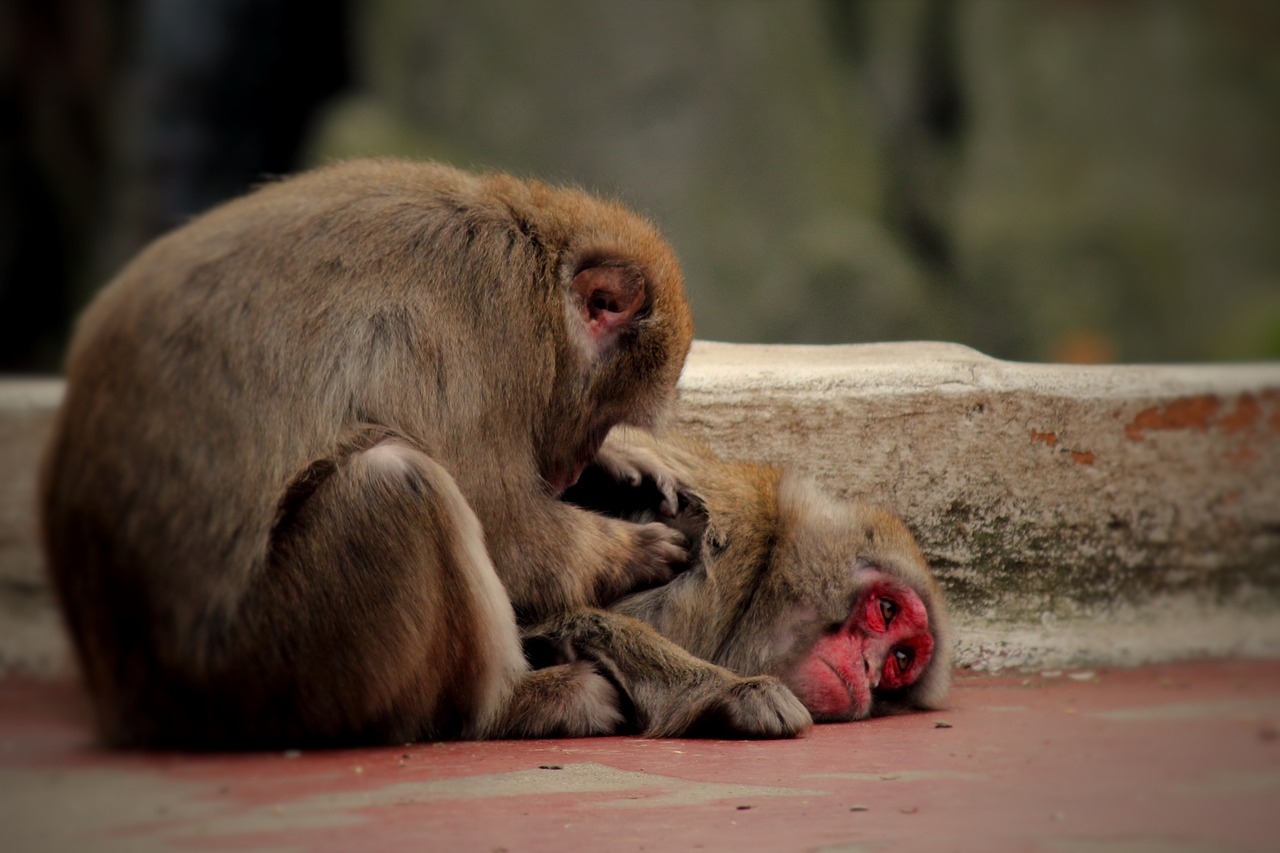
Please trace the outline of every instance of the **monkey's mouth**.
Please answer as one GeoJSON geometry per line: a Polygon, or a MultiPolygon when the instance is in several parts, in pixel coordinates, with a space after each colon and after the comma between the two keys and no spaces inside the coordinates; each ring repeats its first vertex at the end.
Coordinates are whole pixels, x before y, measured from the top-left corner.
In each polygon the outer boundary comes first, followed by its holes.
{"type": "Polygon", "coordinates": [[[822,661],[840,682],[847,694],[848,703],[846,707],[837,711],[839,719],[860,719],[869,715],[871,687],[869,679],[865,677],[865,672],[849,672],[823,658],[822,661]]]}
{"type": "Polygon", "coordinates": [[[586,463],[580,463],[571,468],[560,469],[543,477],[551,493],[558,497],[571,487],[576,484],[586,467],[586,463]]]}
{"type": "Polygon", "coordinates": [[[579,462],[572,468],[558,472],[547,480],[554,494],[559,495],[576,484],[587,466],[588,462],[579,462]]]}
{"type": "Polygon", "coordinates": [[[792,675],[784,680],[811,713],[817,722],[840,722],[857,720],[870,716],[871,694],[870,682],[863,672],[856,672],[831,661],[819,654],[811,654],[792,675]]]}
{"type": "Polygon", "coordinates": [[[588,466],[594,461],[607,434],[607,430],[597,437],[593,435],[575,459],[544,477],[553,495],[558,496],[576,484],[588,466]]]}

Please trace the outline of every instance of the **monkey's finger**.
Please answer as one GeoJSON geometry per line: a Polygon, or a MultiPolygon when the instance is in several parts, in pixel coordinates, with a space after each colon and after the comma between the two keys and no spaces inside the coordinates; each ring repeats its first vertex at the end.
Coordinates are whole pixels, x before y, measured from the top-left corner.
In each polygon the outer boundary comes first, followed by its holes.
{"type": "Polygon", "coordinates": [[[643,472],[632,462],[617,455],[603,451],[596,457],[596,462],[612,480],[624,483],[634,488],[639,487],[643,481],[643,472]]]}
{"type": "Polygon", "coordinates": [[[655,550],[669,566],[687,567],[690,560],[690,543],[687,537],[678,531],[660,522],[655,522],[646,526],[661,527],[661,537],[657,540],[655,550]]]}
{"type": "Polygon", "coordinates": [[[675,570],[686,568],[690,562],[689,541],[683,534],[661,522],[651,522],[640,526],[639,538],[644,555],[640,562],[647,563],[656,575],[665,575],[661,580],[668,580],[675,570]]]}
{"type": "Polygon", "coordinates": [[[636,455],[626,460],[617,460],[619,467],[627,470],[634,478],[629,480],[633,486],[638,486],[646,478],[650,478],[662,496],[662,500],[658,508],[660,513],[667,517],[675,517],[679,508],[678,485],[669,469],[653,454],[637,451],[636,455]]]}
{"type": "Polygon", "coordinates": [[[661,543],[656,550],[659,557],[671,567],[675,567],[686,568],[690,560],[690,555],[687,548],[674,543],[661,543]]]}
{"type": "Polygon", "coordinates": [[[662,495],[663,499],[659,506],[659,512],[666,517],[673,518],[677,515],[679,504],[678,485],[674,479],[665,469],[653,471],[653,476],[655,484],[662,495]]]}
{"type": "Polygon", "coordinates": [[[620,465],[615,478],[621,481],[624,481],[633,488],[639,488],[643,481],[643,473],[636,467],[629,465],[620,465]]]}

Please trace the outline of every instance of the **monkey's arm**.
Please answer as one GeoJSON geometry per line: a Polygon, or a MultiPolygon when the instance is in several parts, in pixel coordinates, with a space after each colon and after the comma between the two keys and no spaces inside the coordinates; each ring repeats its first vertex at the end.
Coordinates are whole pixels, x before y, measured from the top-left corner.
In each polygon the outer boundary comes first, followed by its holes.
{"type": "Polygon", "coordinates": [[[476,496],[476,508],[483,521],[489,551],[522,625],[533,624],[550,616],[583,607],[604,606],[633,591],[663,584],[688,565],[688,542],[683,534],[664,523],[634,523],[601,515],[564,502],[544,493],[525,497],[520,502],[489,493],[476,496]]]}
{"type": "Polygon", "coordinates": [[[794,737],[810,727],[813,719],[798,699],[778,679],[768,676],[743,677],[692,655],[636,619],[610,612],[585,609],[557,617],[524,632],[525,653],[537,664],[553,664],[579,660],[592,661],[630,701],[638,731],[649,737],[696,736],[752,738],[794,737]]]}

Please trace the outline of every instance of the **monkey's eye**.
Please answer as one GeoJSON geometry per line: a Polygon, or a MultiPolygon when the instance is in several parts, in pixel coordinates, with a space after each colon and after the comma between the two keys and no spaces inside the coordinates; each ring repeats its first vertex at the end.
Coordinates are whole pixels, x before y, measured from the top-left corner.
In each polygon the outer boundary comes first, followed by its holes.
{"type": "Polygon", "coordinates": [[[899,647],[892,650],[893,661],[900,675],[904,675],[908,672],[914,659],[914,655],[911,649],[899,647]]]}
{"type": "Polygon", "coordinates": [[[898,606],[892,601],[882,597],[879,602],[881,614],[886,628],[887,629],[898,612],[898,606]]]}

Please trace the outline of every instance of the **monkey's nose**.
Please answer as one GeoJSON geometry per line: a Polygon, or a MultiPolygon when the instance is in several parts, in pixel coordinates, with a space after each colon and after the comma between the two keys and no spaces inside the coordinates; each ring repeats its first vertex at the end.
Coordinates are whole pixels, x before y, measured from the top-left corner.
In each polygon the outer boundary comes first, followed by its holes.
{"type": "Polygon", "coordinates": [[[868,657],[864,657],[864,666],[868,683],[873,690],[877,688],[879,683],[881,672],[881,667],[875,665],[873,661],[868,657]]]}

